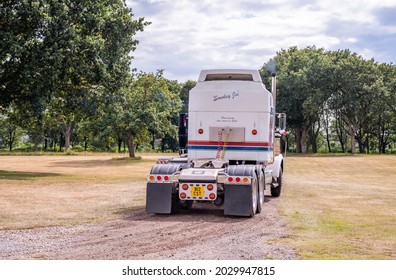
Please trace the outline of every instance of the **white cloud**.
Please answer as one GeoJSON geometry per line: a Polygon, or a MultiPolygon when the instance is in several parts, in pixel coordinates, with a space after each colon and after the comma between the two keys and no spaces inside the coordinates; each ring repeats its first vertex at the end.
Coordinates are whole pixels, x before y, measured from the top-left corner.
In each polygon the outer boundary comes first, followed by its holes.
{"type": "MultiPolygon", "coordinates": [[[[137,17],[144,17],[153,23],[135,37],[141,41],[134,55],[135,59],[132,64],[140,70],[153,72],[157,69],[164,69],[168,78],[177,79],[181,81],[188,79],[196,79],[201,69],[208,68],[258,68],[278,51],[295,45],[301,48],[311,45],[328,49],[343,48],[343,42],[348,44],[363,43],[357,35],[380,31],[395,36],[395,27],[381,27],[374,12],[377,8],[395,6],[395,1],[389,0],[384,0],[380,2],[367,0],[351,0],[347,1],[327,0],[310,1],[306,0],[259,1],[247,0],[234,1],[208,0],[201,1],[185,0],[134,0],[127,2],[137,17]]],[[[366,54],[371,50],[363,45],[362,50],[366,54]]]]}
{"type": "Polygon", "coordinates": [[[348,43],[354,43],[358,42],[358,39],[357,38],[349,37],[351,38],[347,38],[345,41],[348,43]]]}

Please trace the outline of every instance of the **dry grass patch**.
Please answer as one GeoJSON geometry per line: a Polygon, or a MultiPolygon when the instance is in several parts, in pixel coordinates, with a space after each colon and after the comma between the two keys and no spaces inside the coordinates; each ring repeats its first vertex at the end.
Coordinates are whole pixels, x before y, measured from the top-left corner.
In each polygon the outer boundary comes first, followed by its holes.
{"type": "Polygon", "coordinates": [[[38,227],[95,223],[119,217],[123,212],[135,209],[143,209],[145,202],[145,179],[156,159],[155,155],[149,155],[140,160],[130,160],[122,157],[114,158],[114,156],[59,156],[55,157],[47,156],[28,157],[20,156],[0,156],[0,230],[9,229],[21,229],[38,227]]]}
{"type": "Polygon", "coordinates": [[[352,157],[290,157],[286,159],[285,180],[285,186],[281,202],[281,210],[291,223],[292,229],[292,236],[288,241],[292,246],[296,247],[302,259],[396,259],[396,156],[354,156],[352,157]]]}

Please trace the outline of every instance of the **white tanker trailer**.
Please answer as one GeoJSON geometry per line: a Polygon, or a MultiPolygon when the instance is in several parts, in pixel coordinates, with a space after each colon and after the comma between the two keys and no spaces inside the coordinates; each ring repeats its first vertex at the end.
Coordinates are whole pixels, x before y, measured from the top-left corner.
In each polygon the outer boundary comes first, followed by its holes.
{"type": "Polygon", "coordinates": [[[224,206],[224,214],[238,216],[253,216],[263,210],[265,188],[270,188],[272,197],[278,197],[281,193],[284,162],[279,139],[285,134],[285,114],[275,114],[276,88],[275,73],[272,79],[272,93],[266,89],[257,70],[205,70],[201,71],[197,84],[189,93],[188,126],[186,118],[179,125],[188,127],[188,136],[187,145],[180,150],[188,152],[179,157],[159,160],[152,168],[147,180],[146,209],[147,213],[171,213],[176,212],[181,208],[189,208],[194,201],[213,203],[218,206],[224,206]]]}

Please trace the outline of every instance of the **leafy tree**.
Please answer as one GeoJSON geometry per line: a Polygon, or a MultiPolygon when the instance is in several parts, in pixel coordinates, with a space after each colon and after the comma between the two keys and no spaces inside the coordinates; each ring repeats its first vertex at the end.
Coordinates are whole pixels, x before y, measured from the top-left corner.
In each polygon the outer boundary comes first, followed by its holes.
{"type": "Polygon", "coordinates": [[[301,50],[296,47],[292,47],[287,50],[283,50],[277,53],[276,57],[265,64],[261,72],[264,80],[268,80],[268,76],[271,71],[265,69],[272,69],[276,63],[278,84],[277,112],[287,112],[288,126],[295,130],[296,138],[296,146],[297,152],[307,153],[308,149],[308,138],[309,139],[315,153],[317,150],[316,143],[320,128],[320,120],[319,115],[323,110],[325,102],[331,94],[328,87],[330,68],[331,64],[323,49],[318,49],[311,47],[301,50]]]}
{"type": "MultiPolygon", "coordinates": [[[[1,24],[2,46],[0,56],[1,61],[0,68],[0,105],[5,108],[13,101],[16,107],[31,103],[33,107],[44,108],[50,106],[52,115],[59,121],[61,129],[65,137],[66,150],[69,146],[71,131],[75,125],[95,109],[92,102],[101,90],[116,90],[124,83],[130,71],[131,52],[135,49],[138,41],[132,38],[138,31],[142,31],[147,24],[142,17],[134,21],[132,12],[122,0],[78,1],[67,0],[29,1],[5,1],[1,3],[1,24]]],[[[43,114],[44,110],[33,110],[37,115],[33,116],[39,119],[43,114]]]]}
{"type": "Polygon", "coordinates": [[[116,125],[122,128],[127,136],[127,143],[130,157],[135,157],[135,146],[134,140],[144,135],[151,130],[155,130],[156,135],[164,135],[172,130],[176,131],[171,122],[172,115],[180,110],[180,100],[176,93],[169,91],[166,79],[162,78],[162,70],[155,73],[138,73],[120,102],[116,104],[119,115],[116,125]]]}
{"type": "Polygon", "coordinates": [[[181,113],[187,113],[188,111],[189,94],[190,90],[196,86],[196,82],[192,80],[189,80],[182,84],[182,87],[180,91],[180,98],[182,102],[182,108],[181,113]]]}
{"type": "Polygon", "coordinates": [[[20,128],[18,124],[20,123],[19,116],[20,116],[19,112],[15,110],[10,106],[8,110],[4,110],[2,115],[0,113],[0,144],[4,145],[4,146],[8,146],[9,151],[12,151],[13,147],[14,147],[16,142],[24,135],[24,131],[20,128]]]}

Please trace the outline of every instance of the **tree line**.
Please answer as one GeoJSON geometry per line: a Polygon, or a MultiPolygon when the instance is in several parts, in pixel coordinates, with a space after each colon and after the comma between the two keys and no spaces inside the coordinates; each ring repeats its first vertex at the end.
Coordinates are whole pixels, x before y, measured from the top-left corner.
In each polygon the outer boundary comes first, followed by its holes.
{"type": "Polygon", "coordinates": [[[42,149],[47,150],[68,150],[73,146],[81,149],[112,150],[116,146],[119,151],[127,146],[131,157],[135,155],[135,149],[140,144],[155,143],[152,139],[163,138],[162,149],[169,147],[176,150],[176,135],[177,116],[182,106],[181,98],[185,95],[184,85],[164,78],[161,70],[154,73],[145,73],[131,70],[132,53],[138,45],[138,41],[134,39],[136,33],[143,32],[145,27],[151,23],[142,18],[135,19],[131,9],[121,0],[91,0],[83,1],[61,0],[35,0],[9,1],[0,2],[0,62],[0,146],[12,150],[23,139],[32,145],[34,150],[42,149]]]}
{"type": "Polygon", "coordinates": [[[371,59],[365,59],[361,56],[348,50],[329,51],[313,46],[302,49],[295,47],[280,51],[262,67],[261,72],[264,81],[269,85],[269,77],[276,67],[278,91],[277,111],[286,113],[288,128],[291,133],[288,137],[289,147],[298,153],[336,152],[365,153],[375,152],[384,153],[391,151],[396,141],[396,67],[391,63],[378,63],[371,59]]]}
{"type": "MultiPolygon", "coordinates": [[[[161,69],[154,73],[140,72],[133,68],[133,52],[138,45],[135,35],[151,23],[142,18],[135,19],[132,11],[123,0],[91,0],[83,1],[61,0],[5,0],[0,3],[0,138],[0,148],[12,150],[17,146],[26,146],[34,150],[85,150],[128,151],[130,156],[134,158],[136,149],[153,149],[158,146],[163,150],[177,150],[177,121],[179,112],[187,112],[188,92],[195,84],[194,80],[182,83],[164,78],[161,69]]],[[[287,121],[290,133],[287,137],[289,149],[299,153],[327,151],[356,152],[357,145],[359,152],[375,152],[385,153],[395,142],[396,127],[395,66],[365,59],[349,50],[327,51],[313,47],[302,49],[294,47],[278,52],[276,56],[264,64],[261,70],[263,80],[269,87],[269,77],[275,66],[278,78],[277,111],[287,113],[287,121]]]]}

